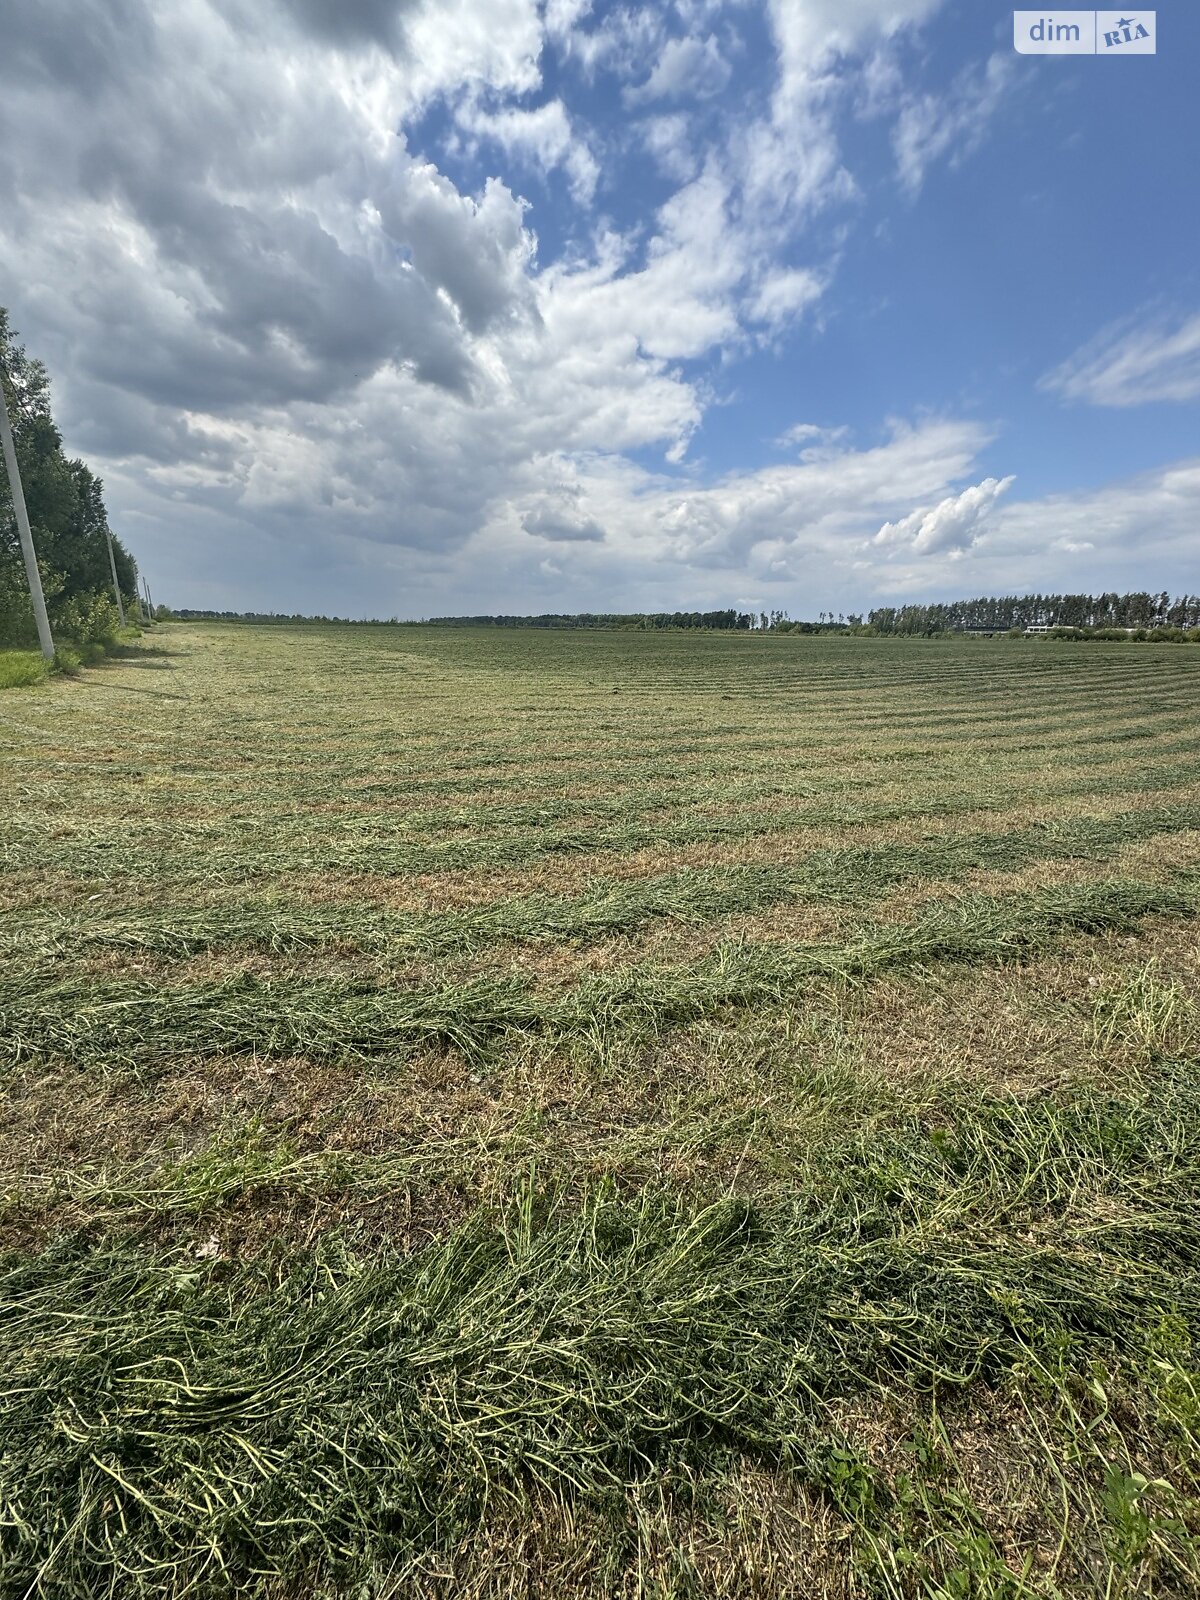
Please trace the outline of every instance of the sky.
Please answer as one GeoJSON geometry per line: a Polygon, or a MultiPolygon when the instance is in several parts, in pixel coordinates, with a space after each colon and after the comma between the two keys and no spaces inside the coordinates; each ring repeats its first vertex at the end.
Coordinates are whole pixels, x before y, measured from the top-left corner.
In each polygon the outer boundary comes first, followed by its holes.
{"type": "Polygon", "coordinates": [[[0,297],[27,348],[47,363],[64,444],[103,477],[111,524],[137,557],[157,601],[184,607],[379,616],[744,607],[801,616],[987,593],[1200,589],[1200,5],[1182,0],[1157,7],[1157,54],[1123,58],[1017,54],[1011,8],[973,0],[288,0],[0,0],[0,297]]]}

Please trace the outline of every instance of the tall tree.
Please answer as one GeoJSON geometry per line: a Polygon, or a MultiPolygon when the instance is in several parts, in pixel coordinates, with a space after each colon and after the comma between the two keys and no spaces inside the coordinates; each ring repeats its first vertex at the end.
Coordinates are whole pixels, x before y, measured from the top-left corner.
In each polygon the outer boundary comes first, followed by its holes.
{"type": "MultiPolygon", "coordinates": [[[[27,508],[51,617],[79,616],[93,599],[112,592],[107,545],[108,527],[101,482],[82,461],[67,459],[51,410],[49,379],[43,363],[27,354],[11,326],[6,308],[0,306],[0,368],[27,508]]],[[[10,486],[6,474],[0,473],[0,642],[22,642],[30,622],[27,589],[10,486]]],[[[137,587],[134,560],[114,537],[114,554],[121,593],[132,597],[137,587]]]]}

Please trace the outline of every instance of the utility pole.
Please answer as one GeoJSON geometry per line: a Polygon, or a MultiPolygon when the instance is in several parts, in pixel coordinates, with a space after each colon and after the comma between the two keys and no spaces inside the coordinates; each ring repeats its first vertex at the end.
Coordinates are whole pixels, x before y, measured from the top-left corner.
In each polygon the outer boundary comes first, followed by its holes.
{"type": "MultiPolygon", "coordinates": [[[[40,646],[43,656],[50,660],[56,654],[45,604],[28,515],[19,472],[12,430],[7,408],[7,398],[0,380],[0,432],[12,499],[29,586],[40,646]]],[[[0,363],[0,379],[4,369],[0,363]]]]}
{"type": "Polygon", "coordinates": [[[118,579],[111,531],[106,522],[105,529],[112,581],[119,617],[120,626],[124,628],[126,619],[123,602],[118,579]]]}

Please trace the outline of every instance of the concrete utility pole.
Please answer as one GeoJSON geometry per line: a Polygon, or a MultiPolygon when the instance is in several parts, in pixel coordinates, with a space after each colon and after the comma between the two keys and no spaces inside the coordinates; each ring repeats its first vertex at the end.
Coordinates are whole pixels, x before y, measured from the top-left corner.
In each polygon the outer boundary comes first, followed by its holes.
{"type": "Polygon", "coordinates": [[[111,531],[106,522],[105,529],[111,573],[115,597],[119,615],[120,627],[125,628],[125,612],[117,574],[111,531]]]}
{"type": "MultiPolygon", "coordinates": [[[[16,457],[15,444],[7,408],[7,400],[0,381],[0,432],[14,510],[29,584],[41,651],[48,660],[54,657],[55,650],[46,609],[27,510],[16,457]]],[[[0,365],[0,376],[4,371],[0,365]]]]}

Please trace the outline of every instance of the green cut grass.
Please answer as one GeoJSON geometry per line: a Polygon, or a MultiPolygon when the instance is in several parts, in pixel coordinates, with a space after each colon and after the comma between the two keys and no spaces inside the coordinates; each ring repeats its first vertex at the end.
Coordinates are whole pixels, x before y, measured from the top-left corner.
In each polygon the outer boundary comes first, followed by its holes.
{"type": "MultiPolygon", "coordinates": [[[[447,1239],[409,1257],[355,1258],[331,1238],[314,1252],[254,1266],[200,1261],[127,1243],[71,1243],[8,1264],[0,1324],[4,1377],[4,1571],[12,1592],[161,1594],[266,1592],[267,1579],[339,1593],[401,1573],[469,1534],[494,1503],[522,1506],[538,1495],[616,1513],[630,1485],[752,1458],[827,1498],[877,1559],[897,1508],[849,1492],[872,1478],[833,1425],[837,1401],[895,1384],[931,1394],[1002,1384],[1028,1369],[1131,1372],[1155,1357],[1157,1329],[1200,1315],[1195,1071],[1161,1071],[1134,1100],[980,1104],[933,1140],[923,1130],[816,1155],[792,1192],[689,1209],[662,1191],[624,1200],[605,1186],[566,1205],[530,1178],[499,1211],[478,1214],[447,1239]]],[[[1200,1573],[1183,1524],[1170,1540],[1171,1563],[1192,1582],[1200,1573]]],[[[1170,1486],[1176,1498],[1196,1491],[1194,1477],[1170,1486]]]]}
{"type": "Polygon", "coordinates": [[[330,1061],[397,1058],[432,1044],[452,1047],[472,1059],[507,1038],[541,1034],[600,1050],[621,1039],[650,1037],[728,1006],[746,1007],[779,1001],[816,979],[860,979],[938,962],[971,963],[1021,958],[1046,948],[1070,932],[1135,928],[1139,918],[1151,915],[1194,916],[1200,907],[1200,882],[1172,885],[1117,880],[1009,897],[964,897],[913,922],[870,929],[848,946],[728,943],[693,968],[617,967],[562,993],[541,993],[522,978],[481,978],[435,988],[405,988],[389,984],[262,982],[245,973],[214,982],[174,986],[134,979],[57,978],[46,965],[0,981],[0,1062],[64,1059],[111,1068],[209,1054],[301,1055],[330,1061]]]}
{"type": "Polygon", "coordinates": [[[1167,1600],[1200,1594],[1200,652],[1086,652],[1058,643],[215,625],[161,627],[154,642],[8,702],[0,772],[0,1600],[1167,1600]]]}
{"type": "Polygon", "coordinates": [[[1013,831],[933,834],[921,842],[814,852],[795,866],[697,869],[633,880],[597,880],[583,897],[538,896],[498,902],[484,908],[411,916],[370,914],[357,907],[328,906],[306,911],[277,906],[179,914],[142,912],[136,919],[100,914],[64,916],[54,913],[12,918],[0,933],[0,946],[43,958],[90,947],[183,956],[216,950],[255,949],[288,954],[329,948],[433,959],[471,953],[498,942],[588,942],[635,930],[659,919],[697,926],[782,904],[809,901],[855,905],[869,904],[907,882],[932,877],[951,882],[978,870],[1016,871],[1032,862],[1102,861],[1128,845],[1200,827],[1200,803],[1191,802],[1100,817],[1085,816],[1013,831]]]}

